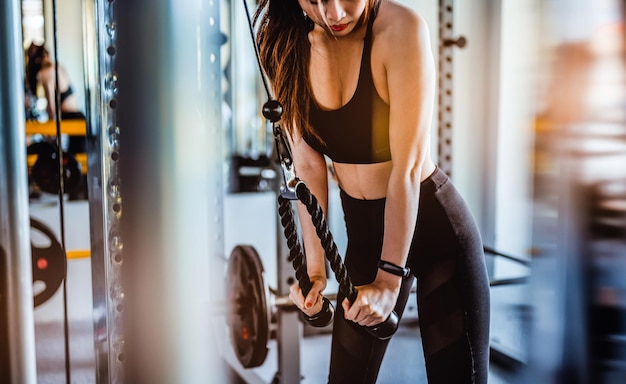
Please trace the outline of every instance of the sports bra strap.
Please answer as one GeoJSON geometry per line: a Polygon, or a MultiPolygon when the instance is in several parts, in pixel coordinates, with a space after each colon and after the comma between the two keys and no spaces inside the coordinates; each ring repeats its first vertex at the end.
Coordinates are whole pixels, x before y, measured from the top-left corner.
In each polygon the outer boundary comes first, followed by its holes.
{"type": "Polygon", "coordinates": [[[378,12],[378,9],[380,5],[378,1],[372,10],[368,21],[364,43],[364,47],[363,58],[366,59],[369,65],[370,59],[372,40],[372,34],[373,24],[378,12]]]}

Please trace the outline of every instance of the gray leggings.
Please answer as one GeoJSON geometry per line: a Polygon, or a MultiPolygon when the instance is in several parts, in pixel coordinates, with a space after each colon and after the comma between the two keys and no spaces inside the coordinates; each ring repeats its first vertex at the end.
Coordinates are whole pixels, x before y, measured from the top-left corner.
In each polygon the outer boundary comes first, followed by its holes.
{"type": "MultiPolygon", "coordinates": [[[[413,274],[404,280],[395,310],[398,315],[402,316],[413,281],[417,277],[418,315],[429,383],[487,383],[489,352],[489,288],[481,239],[476,225],[465,203],[444,172],[437,168],[434,173],[421,183],[418,219],[407,263],[413,274]]],[[[353,283],[358,286],[370,283],[375,279],[383,241],[385,199],[363,200],[352,198],[342,191],[341,196],[345,218],[348,240],[345,263],[353,283]]],[[[334,319],[329,383],[375,383],[388,342],[375,339],[356,324],[344,319],[341,303],[343,297],[338,297],[334,319]]]]}

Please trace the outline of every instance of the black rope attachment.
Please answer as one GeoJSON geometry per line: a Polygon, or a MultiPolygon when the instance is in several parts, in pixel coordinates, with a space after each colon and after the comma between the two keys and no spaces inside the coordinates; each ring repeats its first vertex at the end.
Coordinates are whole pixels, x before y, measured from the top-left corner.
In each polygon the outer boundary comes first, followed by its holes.
{"type": "MultiPolygon", "coordinates": [[[[307,272],[305,258],[299,241],[293,213],[291,205],[291,201],[279,195],[278,199],[279,207],[279,212],[281,219],[281,223],[284,229],[284,234],[287,240],[287,244],[290,251],[288,259],[291,262],[294,269],[296,278],[305,298],[313,287],[307,272]]],[[[328,325],[332,321],[334,313],[334,309],[328,298],[323,297],[323,306],[320,312],[313,316],[309,316],[302,312],[304,319],[311,325],[315,327],[323,327],[328,325]]]]}
{"type": "Polygon", "coordinates": [[[305,206],[310,215],[320,241],[326,256],[339,284],[339,291],[352,303],[357,299],[357,292],[353,285],[340,256],[336,244],[330,231],[323,211],[320,206],[318,201],[308,188],[304,183],[297,183],[296,194],[298,198],[305,206]]]}

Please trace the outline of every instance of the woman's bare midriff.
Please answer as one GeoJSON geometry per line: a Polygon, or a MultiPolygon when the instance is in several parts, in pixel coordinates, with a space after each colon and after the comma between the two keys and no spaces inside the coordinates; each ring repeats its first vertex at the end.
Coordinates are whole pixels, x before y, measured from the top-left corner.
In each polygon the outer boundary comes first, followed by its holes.
{"type": "MultiPolygon", "coordinates": [[[[336,175],[338,183],[341,189],[350,196],[357,199],[372,200],[386,197],[388,184],[392,169],[392,161],[382,162],[384,163],[362,164],[333,163],[333,167],[336,175]]],[[[435,165],[431,160],[427,160],[423,165],[420,180],[422,181],[429,177],[435,169],[435,165]]]]}

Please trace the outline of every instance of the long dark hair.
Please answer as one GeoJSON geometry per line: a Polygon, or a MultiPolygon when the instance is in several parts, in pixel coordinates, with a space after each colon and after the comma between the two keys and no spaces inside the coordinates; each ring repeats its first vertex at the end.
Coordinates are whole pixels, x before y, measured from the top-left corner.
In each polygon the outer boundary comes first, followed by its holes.
{"type": "MultiPolygon", "coordinates": [[[[283,122],[287,127],[289,134],[293,134],[295,128],[299,129],[303,135],[305,130],[309,135],[320,139],[317,133],[313,130],[308,122],[309,107],[312,95],[309,85],[310,43],[307,35],[314,27],[313,22],[305,16],[297,0],[261,0],[254,17],[254,23],[257,27],[256,39],[263,68],[273,88],[276,99],[283,105],[283,122]]],[[[363,19],[367,21],[372,9],[376,9],[381,0],[369,0],[363,19]]]]}
{"type": "Polygon", "coordinates": [[[308,84],[309,72],[310,46],[307,33],[313,29],[313,24],[309,19],[305,18],[297,0],[262,0],[256,12],[254,20],[258,25],[256,37],[263,68],[274,90],[274,96],[283,106],[283,114],[282,119],[291,135],[295,127],[309,131],[307,122],[308,110],[311,95],[308,84]]]}
{"type": "Polygon", "coordinates": [[[37,90],[37,78],[38,72],[42,69],[44,57],[48,56],[48,52],[44,45],[37,45],[33,43],[29,46],[27,52],[27,56],[28,60],[26,68],[26,74],[27,84],[32,94],[36,96],[37,90]]]}

